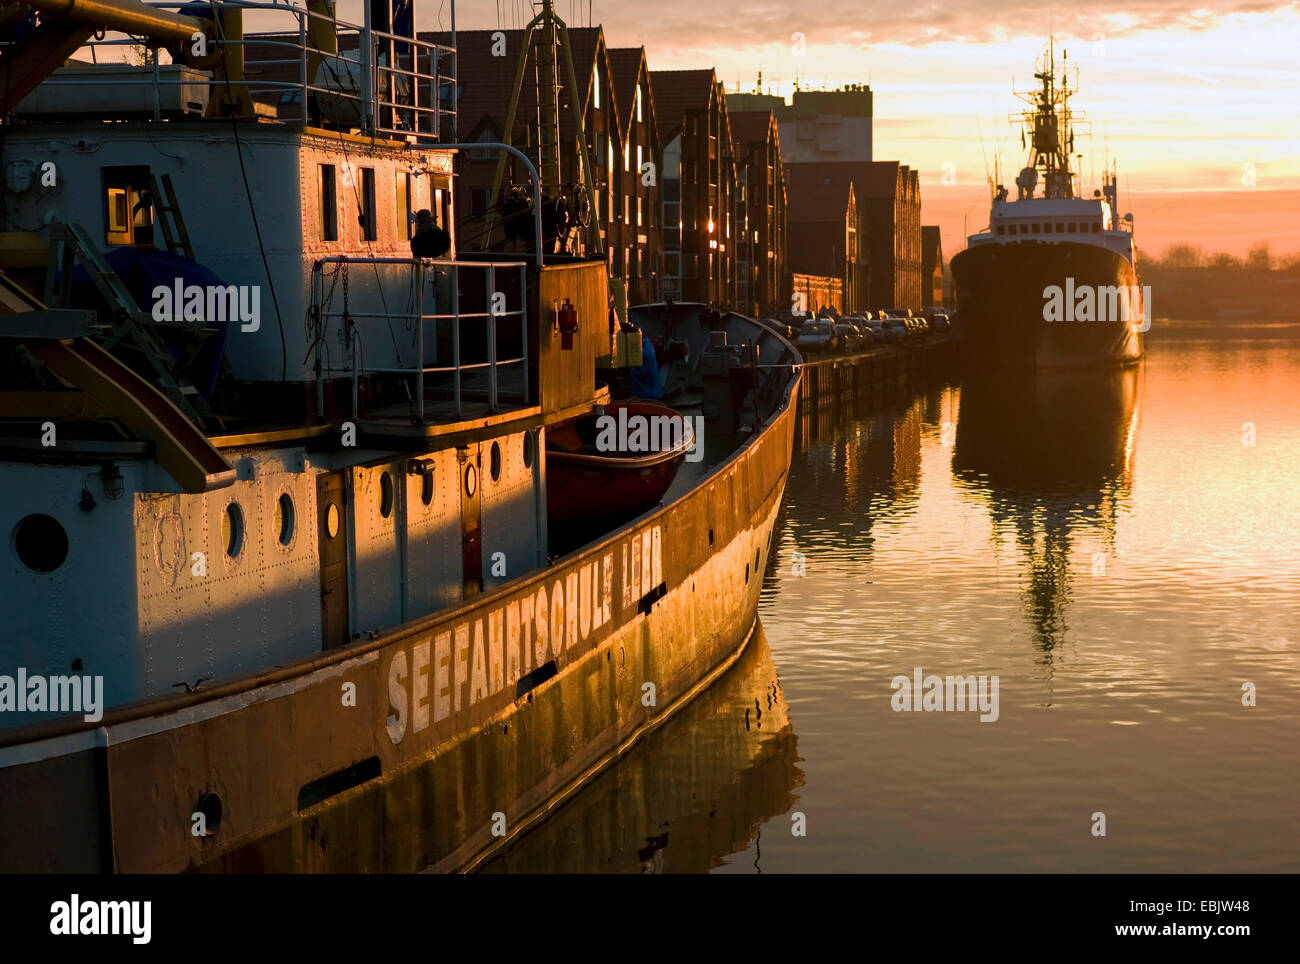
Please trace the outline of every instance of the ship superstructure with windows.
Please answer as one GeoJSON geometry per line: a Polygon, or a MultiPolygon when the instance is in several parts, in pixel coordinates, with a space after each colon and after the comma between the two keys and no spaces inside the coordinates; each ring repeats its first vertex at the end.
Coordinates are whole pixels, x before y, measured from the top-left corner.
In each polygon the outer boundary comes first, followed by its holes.
{"type": "Polygon", "coordinates": [[[1029,137],[1029,163],[1016,178],[1017,196],[1013,201],[1006,186],[996,185],[987,229],[967,237],[967,248],[953,257],[952,268],[960,318],[969,340],[969,351],[980,367],[1042,370],[1134,362],[1143,355],[1143,335],[1149,327],[1150,307],[1139,284],[1131,214],[1118,217],[1116,174],[1109,170],[1092,197],[1078,197],[1070,160],[1074,147],[1073,123],[1078,117],[1068,106],[1074,89],[1056,63],[1054,44],[1049,44],[1035,74],[1040,87],[1023,96],[1030,106],[1021,116],[1029,137]]]}

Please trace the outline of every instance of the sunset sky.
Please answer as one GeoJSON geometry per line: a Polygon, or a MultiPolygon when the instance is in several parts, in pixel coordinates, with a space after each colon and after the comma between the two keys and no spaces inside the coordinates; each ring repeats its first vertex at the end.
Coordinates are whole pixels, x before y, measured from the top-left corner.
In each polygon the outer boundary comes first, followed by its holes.
{"type": "MultiPolygon", "coordinates": [[[[1079,71],[1080,93],[1072,103],[1090,122],[1076,129],[1076,153],[1083,152],[1082,183],[1088,193],[1098,183],[1106,154],[1119,161],[1121,208],[1134,214],[1138,244],[1153,255],[1181,241],[1240,255],[1254,242],[1268,240],[1275,255],[1300,250],[1300,3],[1228,2],[1209,8],[1176,0],[1141,0],[1120,5],[1087,0],[1058,8],[1019,0],[972,0],[957,5],[881,3],[874,0],[746,0],[593,0],[591,13],[612,46],[645,45],[652,70],[715,66],[728,89],[753,90],[761,69],[764,90],[789,95],[796,80],[806,89],[869,81],[875,95],[875,160],[897,159],[921,171],[923,222],[941,224],[946,258],[962,247],[964,234],[988,223],[988,176],[998,156],[1005,184],[1026,161],[1009,115],[1020,107],[1011,90],[1031,84],[1034,61],[1052,30],[1079,71]],[[796,54],[796,33],[804,34],[805,53],[796,54]],[[946,163],[957,183],[942,184],[946,163]]],[[[522,26],[532,13],[524,0],[477,0],[458,4],[458,28],[522,26]]],[[[572,25],[587,24],[587,3],[556,0],[556,11],[572,25]]],[[[438,5],[426,0],[418,15],[421,29],[439,26],[438,5]]]]}

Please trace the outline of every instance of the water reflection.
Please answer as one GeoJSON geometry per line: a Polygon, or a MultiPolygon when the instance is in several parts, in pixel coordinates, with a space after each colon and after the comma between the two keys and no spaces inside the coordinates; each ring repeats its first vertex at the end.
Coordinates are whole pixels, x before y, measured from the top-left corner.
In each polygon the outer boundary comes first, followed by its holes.
{"type": "Polygon", "coordinates": [[[1106,551],[1093,554],[1092,574],[1104,574],[1107,556],[1113,554],[1117,515],[1129,501],[1140,407],[1141,368],[1104,372],[1014,375],[968,381],[961,389],[953,464],[954,480],[987,503],[995,554],[1005,538],[1012,540],[1025,568],[1023,600],[1041,663],[1051,672],[1055,652],[1066,637],[1071,589],[1071,549],[1081,529],[1097,535],[1106,551]]]}
{"type": "Polygon", "coordinates": [[[727,856],[750,847],[764,822],[789,810],[803,781],[785,698],[761,624],[738,662],[726,675],[530,833],[484,865],[484,872],[611,873],[688,873],[705,871],[724,863],[727,856]]]}
{"type": "Polygon", "coordinates": [[[798,437],[793,457],[800,484],[787,487],[779,529],[796,545],[812,546],[833,543],[839,547],[836,563],[848,566],[870,558],[875,540],[874,527],[881,522],[900,523],[917,511],[922,475],[922,438],[929,432],[939,431],[940,393],[936,391],[890,400],[867,396],[827,405],[800,405],[798,437]]]}

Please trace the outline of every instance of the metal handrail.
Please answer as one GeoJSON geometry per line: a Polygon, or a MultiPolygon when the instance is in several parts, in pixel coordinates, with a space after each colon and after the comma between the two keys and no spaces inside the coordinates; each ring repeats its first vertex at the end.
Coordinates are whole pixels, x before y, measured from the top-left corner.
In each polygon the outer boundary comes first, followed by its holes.
{"type": "MultiPolygon", "coordinates": [[[[246,49],[265,46],[293,51],[292,57],[245,58],[245,69],[298,66],[297,79],[275,80],[245,76],[241,81],[229,81],[229,87],[246,91],[253,98],[274,96],[278,105],[288,91],[299,94],[298,121],[309,122],[308,101],[311,93],[355,106],[359,127],[372,133],[437,141],[445,118],[456,130],[456,47],[382,31],[283,3],[227,0],[225,6],[295,18],[295,27],[290,30],[269,30],[245,34],[242,40],[222,40],[218,42],[246,49]],[[313,18],[331,22],[339,39],[337,52],[325,55],[311,44],[307,27],[313,18]],[[337,86],[318,85],[307,74],[307,62],[313,53],[341,67],[342,77],[334,76],[337,86]],[[380,63],[382,52],[404,48],[403,59],[409,58],[409,68],[400,63],[380,63]],[[410,119],[409,126],[382,122],[387,117],[410,119]],[[405,101],[394,93],[400,84],[406,84],[408,95],[405,101]],[[430,104],[420,102],[423,90],[430,91],[430,104]],[[443,73],[443,61],[451,62],[453,72],[443,73]],[[430,67],[426,71],[418,69],[422,60],[430,67]]],[[[114,81],[123,85],[153,85],[156,105],[161,104],[161,87],[193,83],[177,79],[162,80],[155,62],[151,78],[114,81]]],[[[92,50],[102,47],[139,46],[130,37],[88,41],[92,50]]],[[[189,3],[168,0],[147,5],[155,8],[179,10],[189,3]]],[[[81,80],[52,78],[48,83],[73,86],[81,80]]],[[[212,77],[208,84],[225,86],[226,82],[212,77]]]]}
{"type": "Polygon", "coordinates": [[[410,375],[415,383],[416,408],[421,425],[426,423],[424,405],[426,374],[453,373],[453,408],[458,419],[463,417],[462,372],[486,369],[488,376],[488,411],[498,411],[498,368],[518,365],[521,373],[521,394],[525,403],[529,397],[527,309],[527,263],[519,261],[497,262],[470,262],[374,257],[333,256],[317,259],[313,264],[312,297],[319,414],[324,415],[324,382],[331,373],[350,373],[352,385],[352,417],[359,417],[359,378],[364,374],[391,374],[410,375]],[[325,303],[325,267],[330,264],[343,266],[398,265],[411,266],[416,294],[414,314],[364,311],[330,311],[325,303]],[[354,323],[357,319],[394,318],[406,318],[415,323],[415,363],[410,367],[358,366],[356,346],[349,340],[350,364],[346,367],[329,366],[323,356],[329,318],[347,319],[346,323],[354,323]],[[428,365],[425,361],[425,325],[448,321],[452,323],[452,365],[428,365]],[[486,320],[488,361],[464,363],[460,351],[460,322],[468,320],[486,320]],[[425,273],[429,268],[451,271],[451,310],[426,312],[424,308],[425,273]],[[486,312],[459,313],[460,270],[484,271],[486,312]],[[519,272],[519,306],[507,310],[491,311],[496,288],[497,269],[519,272]],[[516,316],[519,320],[521,356],[503,359],[497,356],[498,322],[516,316]]]}

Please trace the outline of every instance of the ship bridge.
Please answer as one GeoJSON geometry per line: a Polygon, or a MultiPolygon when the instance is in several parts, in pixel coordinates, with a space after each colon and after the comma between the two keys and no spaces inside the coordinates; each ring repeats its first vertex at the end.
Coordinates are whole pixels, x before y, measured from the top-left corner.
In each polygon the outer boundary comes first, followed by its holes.
{"type": "Polygon", "coordinates": [[[968,237],[968,245],[972,247],[989,244],[1002,244],[1031,240],[1044,243],[1067,242],[1102,245],[1133,261],[1133,235],[1123,227],[1115,216],[1111,204],[1103,198],[1031,198],[1017,201],[995,201],[991,209],[989,229],[968,237]]]}

